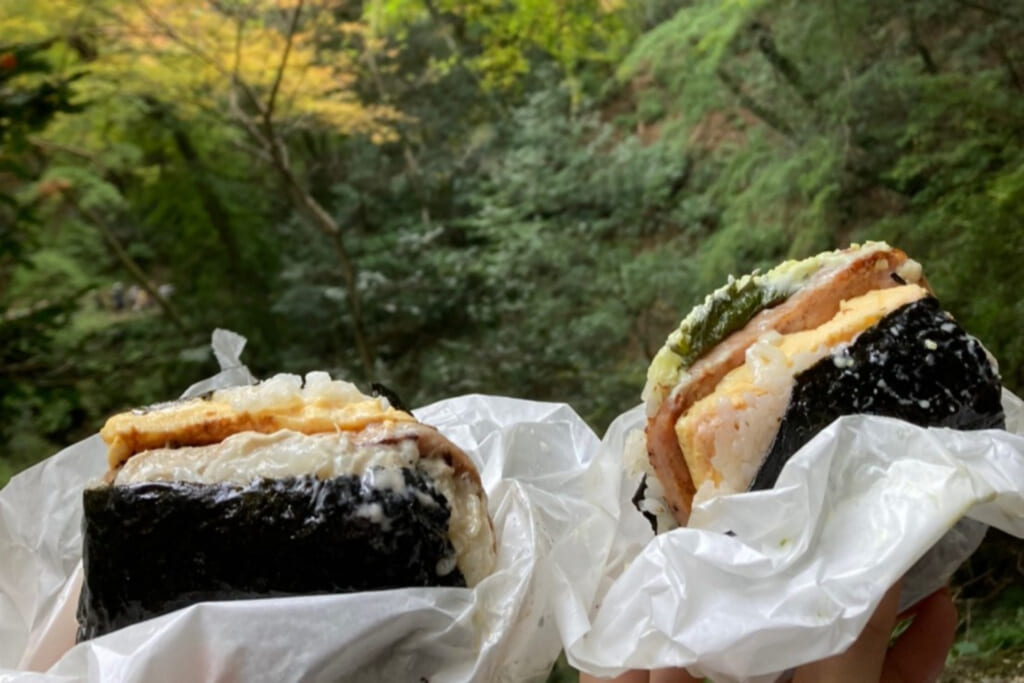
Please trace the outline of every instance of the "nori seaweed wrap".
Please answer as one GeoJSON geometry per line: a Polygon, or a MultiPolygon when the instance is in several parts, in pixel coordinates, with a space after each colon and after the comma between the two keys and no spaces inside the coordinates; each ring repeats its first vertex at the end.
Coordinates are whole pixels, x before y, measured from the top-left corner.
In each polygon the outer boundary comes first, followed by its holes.
{"type": "Polygon", "coordinates": [[[309,373],[304,384],[298,376],[279,375],[256,386],[222,390],[204,397],[150,407],[112,417],[100,433],[108,443],[110,471],[84,492],[83,545],[84,583],[78,611],[80,641],[202,601],[321,594],[420,586],[473,586],[493,570],[496,545],[479,476],[468,456],[435,430],[381,399],[363,395],[351,384],[332,380],[324,373],[309,373]]]}
{"type": "Polygon", "coordinates": [[[729,281],[686,317],[652,362],[644,392],[648,416],[647,429],[627,443],[626,466],[642,478],[634,503],[660,532],[687,523],[693,502],[724,493],[772,487],[785,462],[810,439],[841,415],[868,414],[895,417],[922,426],[980,429],[1004,426],[1000,381],[993,361],[978,341],[969,335],[937,304],[918,265],[898,249],[876,242],[785,263],[769,271],[729,281]]]}

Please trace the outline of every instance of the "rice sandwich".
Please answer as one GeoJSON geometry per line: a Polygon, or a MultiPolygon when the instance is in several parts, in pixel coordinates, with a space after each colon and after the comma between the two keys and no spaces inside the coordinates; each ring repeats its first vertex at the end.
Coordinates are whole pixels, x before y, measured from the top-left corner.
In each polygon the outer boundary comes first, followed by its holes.
{"type": "Polygon", "coordinates": [[[278,375],[257,385],[215,391],[203,397],[152,406],[113,416],[100,432],[108,447],[109,472],[84,491],[83,554],[85,577],[78,613],[79,641],[202,601],[335,593],[419,586],[473,586],[492,572],[496,557],[495,537],[479,475],[468,456],[438,432],[382,398],[364,395],[353,384],[333,380],[324,372],[305,376],[278,375]]]}
{"type": "Polygon", "coordinates": [[[999,376],[994,362],[977,340],[966,333],[933,297],[919,264],[885,243],[873,242],[796,261],[787,261],[769,271],[732,279],[693,310],[671,334],[650,365],[643,395],[648,417],[645,431],[632,434],[625,452],[626,466],[642,481],[633,501],[659,531],[686,524],[693,504],[714,495],[772,487],[786,461],[810,439],[841,415],[868,414],[900,418],[921,426],[938,426],[969,430],[1004,426],[999,376]]]}

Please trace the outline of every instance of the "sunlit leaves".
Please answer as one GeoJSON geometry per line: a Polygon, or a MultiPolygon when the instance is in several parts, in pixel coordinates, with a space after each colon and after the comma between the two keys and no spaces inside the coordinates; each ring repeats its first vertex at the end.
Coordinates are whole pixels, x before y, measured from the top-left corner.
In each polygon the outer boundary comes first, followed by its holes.
{"type": "Polygon", "coordinates": [[[16,1],[16,11],[0,20],[0,35],[74,38],[79,50],[61,47],[60,62],[87,62],[89,76],[82,89],[90,98],[107,101],[129,95],[151,97],[175,105],[184,116],[239,114],[255,116],[266,113],[273,93],[273,118],[296,126],[326,126],[344,134],[363,134],[382,141],[390,138],[397,112],[386,106],[364,104],[353,90],[358,68],[358,41],[366,32],[361,23],[339,20],[320,2],[276,2],[272,0],[236,0],[231,2],[200,0],[98,0],[86,4],[64,0],[41,3],[16,1]],[[316,42],[324,33],[350,40],[351,47],[323,52],[316,42]],[[297,9],[302,9],[285,59],[291,17],[297,9]]]}
{"type": "Polygon", "coordinates": [[[112,41],[111,48],[94,68],[111,89],[146,94],[186,106],[217,110],[233,106],[244,112],[268,109],[274,96],[272,117],[300,126],[303,121],[328,126],[342,132],[387,138],[389,125],[398,115],[384,106],[364,106],[353,91],[356,53],[343,50],[320,55],[314,38],[317,32],[332,30],[349,35],[363,32],[359,24],[331,22],[330,14],[313,5],[300,8],[311,18],[307,27],[300,14],[290,46],[287,33],[292,13],[300,9],[295,2],[280,4],[263,0],[215,4],[201,0],[127,0],[115,4],[103,18],[102,30],[112,41]]]}
{"type": "Polygon", "coordinates": [[[622,3],[605,0],[525,0],[509,3],[498,0],[373,0],[366,4],[364,15],[376,33],[393,35],[399,40],[408,26],[420,22],[433,21],[437,30],[442,31],[465,64],[478,74],[485,88],[503,90],[516,87],[531,70],[534,52],[546,55],[558,64],[566,81],[578,92],[577,73],[587,63],[613,63],[623,52],[631,35],[624,20],[622,3]]]}

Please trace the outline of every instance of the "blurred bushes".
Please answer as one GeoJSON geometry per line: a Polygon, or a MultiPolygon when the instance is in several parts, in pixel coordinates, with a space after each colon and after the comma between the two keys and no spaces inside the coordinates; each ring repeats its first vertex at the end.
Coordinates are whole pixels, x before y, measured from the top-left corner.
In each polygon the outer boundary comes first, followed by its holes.
{"type": "MultiPolygon", "coordinates": [[[[380,378],[416,404],[472,390],[570,402],[599,430],[637,400],[647,362],[685,311],[730,274],[870,238],[888,240],[920,259],[944,304],[998,356],[1007,386],[1021,390],[1024,348],[1019,342],[1024,184],[1021,18],[1008,10],[932,0],[904,8],[870,0],[818,7],[763,1],[658,3],[606,10],[616,16],[589,35],[592,17],[572,24],[576,41],[625,55],[617,67],[595,52],[559,52],[542,26],[519,42],[513,73],[480,75],[504,19],[442,4],[436,14],[412,2],[367,6],[368,15],[307,13],[299,40],[316,40],[323,61],[339,50],[353,72],[350,93],[366,111],[398,110],[390,135],[360,134],[283,114],[276,139],[287,153],[287,176],[250,135],[229,90],[219,111],[161,96],[151,87],[91,100],[89,71],[109,69],[102,46],[83,34],[24,48],[32,77],[3,81],[5,165],[6,222],[2,264],[4,438],[26,463],[94,429],[111,410],[172,396],[213,367],[203,349],[213,326],[232,327],[251,339],[246,358],[258,374],[323,368],[363,381],[380,378]],[[139,311],[110,309],[111,291],[143,279],[174,294],[139,311]],[[340,227],[340,243],[315,227],[301,201],[303,193],[340,227]],[[361,363],[355,334],[365,327],[371,372],[361,363]],[[352,282],[343,276],[339,244],[350,263],[352,282]]],[[[214,9],[204,22],[254,21],[214,9]]],[[[28,4],[22,19],[51,11],[28,4]]],[[[58,19],[37,15],[37,32],[58,19]]],[[[80,25],[101,27],[102,15],[80,25]]]]}

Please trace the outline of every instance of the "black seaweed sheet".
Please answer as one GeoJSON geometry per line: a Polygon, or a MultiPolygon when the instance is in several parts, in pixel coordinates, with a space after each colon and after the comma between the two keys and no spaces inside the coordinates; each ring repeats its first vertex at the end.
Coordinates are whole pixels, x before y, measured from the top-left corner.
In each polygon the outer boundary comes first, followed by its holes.
{"type": "Polygon", "coordinates": [[[884,318],[875,326],[861,334],[842,356],[828,356],[796,377],[792,396],[771,447],[750,488],[754,490],[772,488],[786,461],[815,435],[842,415],[865,414],[894,417],[925,427],[946,427],[967,430],[1005,427],[999,378],[980,343],[970,336],[943,311],[935,298],[928,297],[902,307],[884,318]]]}
{"type": "Polygon", "coordinates": [[[450,512],[446,501],[420,470],[404,469],[404,490],[366,487],[356,475],[323,480],[311,476],[258,481],[246,486],[163,482],[89,489],[84,494],[83,559],[86,577],[79,605],[79,642],[202,601],[335,593],[413,586],[465,586],[447,531],[450,512]]]}

